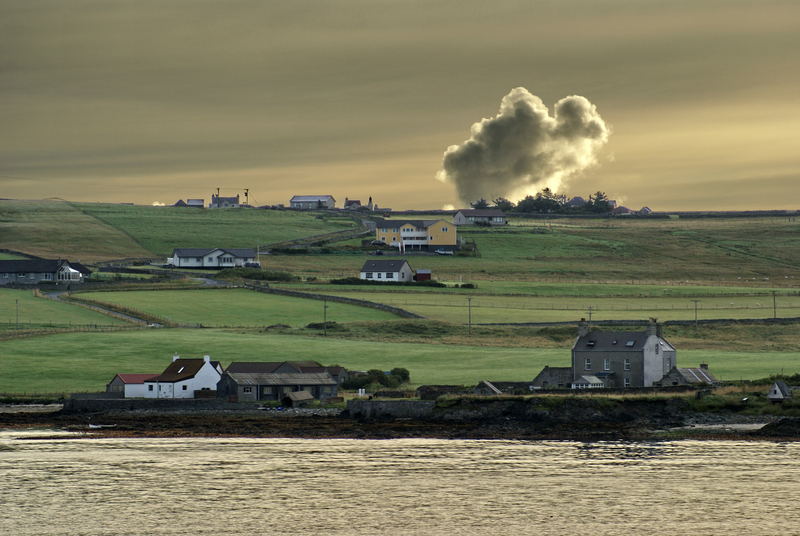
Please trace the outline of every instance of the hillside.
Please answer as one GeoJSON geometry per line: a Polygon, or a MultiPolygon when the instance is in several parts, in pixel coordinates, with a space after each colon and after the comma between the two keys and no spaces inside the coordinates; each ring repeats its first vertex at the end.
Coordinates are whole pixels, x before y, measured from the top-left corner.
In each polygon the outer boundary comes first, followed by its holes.
{"type": "Polygon", "coordinates": [[[59,200],[30,201],[12,200],[0,200],[0,248],[42,257],[61,258],[91,262],[128,258],[164,258],[176,247],[250,247],[352,228],[356,225],[349,216],[319,216],[309,213],[249,209],[229,210],[202,210],[186,208],[137,206],[93,203],[71,203],[59,200]]]}

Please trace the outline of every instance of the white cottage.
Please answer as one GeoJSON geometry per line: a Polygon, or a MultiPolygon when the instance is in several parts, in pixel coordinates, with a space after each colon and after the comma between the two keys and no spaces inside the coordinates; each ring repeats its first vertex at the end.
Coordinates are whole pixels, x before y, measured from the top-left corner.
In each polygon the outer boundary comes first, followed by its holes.
{"type": "Polygon", "coordinates": [[[144,398],[195,398],[198,391],[215,391],[223,371],[221,364],[217,361],[211,361],[210,356],[206,355],[202,358],[194,358],[184,359],[175,353],[172,363],[159,375],[151,379],[144,381],[144,398]]]}
{"type": "Polygon", "coordinates": [[[359,278],[363,280],[373,281],[396,282],[410,282],[414,280],[414,271],[406,260],[401,259],[397,260],[369,260],[365,262],[361,269],[359,278]]]}
{"type": "Polygon", "coordinates": [[[257,251],[252,248],[175,248],[172,256],[166,259],[166,265],[181,268],[227,268],[247,266],[259,266],[257,251]]]}

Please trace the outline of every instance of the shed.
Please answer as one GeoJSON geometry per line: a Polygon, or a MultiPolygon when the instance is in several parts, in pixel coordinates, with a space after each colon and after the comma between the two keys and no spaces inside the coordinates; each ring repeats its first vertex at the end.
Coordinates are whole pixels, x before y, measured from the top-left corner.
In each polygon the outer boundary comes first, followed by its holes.
{"type": "Polygon", "coordinates": [[[779,403],[788,398],[792,398],[792,390],[783,380],[775,381],[771,387],[767,396],[771,402],[779,403]]]}

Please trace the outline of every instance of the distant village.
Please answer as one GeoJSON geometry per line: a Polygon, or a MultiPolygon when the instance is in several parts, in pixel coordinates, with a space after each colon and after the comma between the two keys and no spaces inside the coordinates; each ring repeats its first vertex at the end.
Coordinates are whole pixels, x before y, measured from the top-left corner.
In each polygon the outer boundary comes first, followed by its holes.
{"type": "MultiPolygon", "coordinates": [[[[469,389],[459,386],[422,386],[417,393],[422,398],[455,392],[484,395],[521,394],[548,390],[652,389],[688,386],[713,386],[718,382],[707,366],[679,367],[676,348],[662,337],[660,326],[652,318],[644,331],[600,331],[581,320],[571,352],[571,367],[546,367],[528,382],[501,382],[488,379],[469,389]]],[[[225,370],[208,356],[201,358],[176,357],[162,372],[120,372],[107,384],[106,397],[172,399],[217,398],[232,402],[249,401],[267,401],[295,406],[314,401],[337,400],[339,389],[349,381],[367,375],[365,371],[350,371],[338,366],[324,366],[317,362],[233,362],[225,370]]],[[[458,234],[458,228],[464,226],[504,226],[509,224],[509,213],[519,212],[526,202],[553,203],[553,196],[545,192],[508,206],[501,198],[491,207],[483,199],[473,203],[473,207],[452,211],[452,218],[408,219],[401,213],[389,218],[391,210],[378,207],[371,197],[363,205],[359,199],[345,199],[343,211],[363,213],[362,223],[372,236],[362,242],[373,256],[417,255],[413,261],[405,258],[366,259],[351,277],[364,283],[405,284],[423,284],[433,282],[436,277],[429,268],[413,268],[411,262],[425,264],[426,255],[457,255],[464,245],[458,234]]],[[[0,285],[19,286],[53,285],[71,287],[81,285],[92,271],[81,263],[60,259],[29,259],[25,260],[0,260],[0,285]]],[[[227,268],[261,268],[258,248],[240,248],[218,245],[206,248],[175,247],[163,267],[219,270],[227,268]]],[[[612,215],[633,214],[598,192],[585,201],[581,198],[561,199],[560,206],[573,210],[600,206],[612,215]]],[[[337,210],[335,197],[328,195],[295,195],[289,201],[290,210],[337,210]]],[[[248,207],[247,192],[243,203],[239,195],[227,198],[213,193],[207,209],[234,209],[248,207]]],[[[776,400],[791,397],[792,387],[778,382],[770,391],[770,398],[776,400]]],[[[191,199],[177,201],[173,206],[205,209],[205,199],[191,199]]],[[[649,215],[653,212],[645,207],[636,214],[649,215]]]]}

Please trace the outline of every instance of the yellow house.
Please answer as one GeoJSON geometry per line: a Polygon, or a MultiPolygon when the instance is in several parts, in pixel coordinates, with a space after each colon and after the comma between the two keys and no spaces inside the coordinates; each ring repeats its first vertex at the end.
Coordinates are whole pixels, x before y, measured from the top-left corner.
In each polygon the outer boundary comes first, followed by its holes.
{"type": "Polygon", "coordinates": [[[456,249],[458,243],[456,227],[453,223],[443,220],[378,220],[376,224],[376,240],[380,241],[404,251],[408,249],[433,250],[440,249],[450,251],[456,249]]]}

